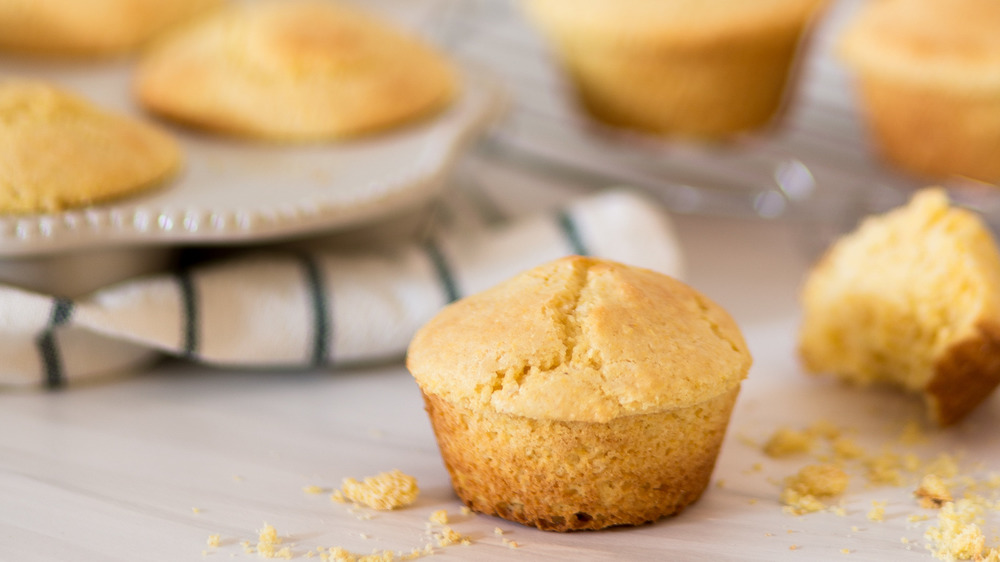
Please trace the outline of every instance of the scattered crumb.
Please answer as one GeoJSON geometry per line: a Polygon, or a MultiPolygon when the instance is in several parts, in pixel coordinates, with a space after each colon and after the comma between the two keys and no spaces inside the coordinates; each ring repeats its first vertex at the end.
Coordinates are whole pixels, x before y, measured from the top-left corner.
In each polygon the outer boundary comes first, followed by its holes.
{"type": "Polygon", "coordinates": [[[202,509],[197,507],[192,507],[191,510],[194,514],[200,514],[202,511],[202,509]]]}
{"type": "Polygon", "coordinates": [[[768,532],[764,533],[764,536],[769,537],[775,536],[773,535],[775,534],[768,532]]]}
{"type": "Polygon", "coordinates": [[[220,545],[220,534],[212,534],[207,539],[207,545],[210,547],[215,548],[220,545]]]}
{"type": "Polygon", "coordinates": [[[238,482],[242,482],[244,479],[244,477],[239,475],[234,475],[233,478],[234,481],[238,482]]]}
{"type": "Polygon", "coordinates": [[[309,485],[302,488],[303,492],[310,494],[320,494],[324,492],[324,490],[322,487],[315,485],[309,485]]]}
{"type": "Polygon", "coordinates": [[[849,477],[840,467],[830,464],[809,465],[802,468],[796,475],[786,478],[785,487],[781,494],[781,499],[786,507],[786,511],[797,515],[824,510],[828,506],[819,499],[839,495],[847,488],[849,477]]]}
{"type": "Polygon", "coordinates": [[[292,553],[290,547],[285,546],[278,550],[274,557],[278,558],[287,559],[292,559],[292,553]]]}
{"type": "Polygon", "coordinates": [[[865,463],[868,469],[867,476],[870,482],[874,484],[886,484],[895,486],[899,486],[903,484],[902,475],[900,471],[901,463],[899,455],[890,451],[885,451],[879,455],[868,459],[865,463]]]}
{"type": "Polygon", "coordinates": [[[468,545],[472,543],[472,541],[470,537],[462,535],[450,527],[442,527],[441,533],[435,533],[434,536],[439,547],[445,547],[457,544],[468,545]]]}
{"type": "Polygon", "coordinates": [[[815,437],[821,437],[829,440],[833,440],[840,436],[841,431],[839,427],[827,420],[820,419],[813,423],[807,430],[808,434],[815,437]]]}
{"type": "Polygon", "coordinates": [[[757,504],[759,500],[756,498],[750,498],[746,501],[749,505],[753,505],[757,504]]]}
{"type": "Polygon", "coordinates": [[[867,517],[869,520],[877,522],[883,522],[885,515],[885,509],[886,501],[872,501],[872,509],[868,512],[867,517]]]}
{"type": "Polygon", "coordinates": [[[851,526],[851,531],[854,532],[859,532],[860,530],[861,529],[857,526],[851,526]]]}
{"type": "Polygon", "coordinates": [[[851,550],[847,548],[843,548],[839,551],[843,554],[850,554],[851,552],[851,550]]]}
{"type": "Polygon", "coordinates": [[[501,540],[502,544],[503,544],[509,548],[514,549],[519,548],[519,544],[515,541],[510,540],[506,538],[502,538],[501,540]]]}
{"type": "Polygon", "coordinates": [[[444,525],[449,522],[448,518],[448,514],[446,510],[442,509],[433,512],[429,518],[429,522],[440,525],[444,525]]]}
{"type": "Polygon", "coordinates": [[[256,551],[259,556],[265,558],[273,558],[277,555],[276,548],[282,541],[274,527],[267,523],[258,531],[258,541],[256,547],[256,551]]]}
{"type": "Polygon", "coordinates": [[[853,439],[846,437],[840,437],[832,441],[831,446],[834,454],[837,459],[844,460],[851,460],[863,457],[865,453],[864,449],[858,445],[853,439]]]}
{"type": "Polygon", "coordinates": [[[926,475],[921,481],[920,486],[915,490],[914,494],[919,500],[920,506],[924,508],[941,508],[945,503],[953,500],[951,493],[949,489],[940,476],[932,473],[926,475]]]}
{"type": "Polygon", "coordinates": [[[778,429],[768,440],[764,445],[763,450],[768,456],[775,457],[783,457],[799,453],[807,453],[812,449],[813,443],[813,437],[808,433],[784,427],[778,429]]]}
{"type": "Polygon", "coordinates": [[[342,490],[335,490],[330,497],[331,501],[338,503],[346,503],[347,499],[344,496],[342,490]]]}
{"type": "Polygon", "coordinates": [[[907,517],[908,522],[920,522],[929,519],[928,515],[922,514],[912,514],[907,517]]]}
{"type": "Polygon", "coordinates": [[[726,483],[725,480],[720,478],[720,479],[717,480],[716,483],[717,488],[724,488],[726,483]]]}
{"type": "Polygon", "coordinates": [[[503,535],[504,533],[504,532],[501,528],[497,527],[495,527],[494,532],[495,535],[503,535]]]}
{"type": "Polygon", "coordinates": [[[789,546],[789,550],[796,550],[800,548],[798,545],[794,544],[793,544],[789,546]]]}
{"type": "Polygon", "coordinates": [[[964,498],[944,504],[938,514],[938,526],[930,527],[924,535],[931,543],[928,547],[936,558],[944,560],[970,560],[996,562],[1000,560],[1000,547],[990,547],[985,544],[985,537],[980,526],[985,507],[997,507],[988,505],[982,497],[964,498]]]}
{"type": "Polygon", "coordinates": [[[957,461],[951,454],[942,453],[926,465],[924,469],[927,474],[934,474],[943,478],[953,478],[958,475],[959,470],[957,461]]]}
{"type": "Polygon", "coordinates": [[[416,479],[398,470],[394,470],[369,477],[360,482],[352,478],[344,478],[342,489],[343,496],[357,503],[379,510],[389,510],[412,504],[416,499],[419,493],[416,479]]]}
{"type": "Polygon", "coordinates": [[[467,506],[463,505],[460,509],[460,513],[465,516],[470,515],[472,512],[471,508],[467,506]]]}

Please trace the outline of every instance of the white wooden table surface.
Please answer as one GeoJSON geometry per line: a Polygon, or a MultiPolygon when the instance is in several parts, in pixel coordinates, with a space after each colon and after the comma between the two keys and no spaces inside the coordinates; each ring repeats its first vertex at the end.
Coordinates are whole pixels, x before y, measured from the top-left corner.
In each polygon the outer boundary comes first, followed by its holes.
{"type": "MultiPolygon", "coordinates": [[[[806,262],[791,226],[770,222],[681,217],[677,227],[689,260],[689,282],[724,305],[742,326],[756,361],[740,397],[712,484],[701,501],[680,515],[652,525],[600,532],[552,534],[482,515],[461,516],[414,383],[400,363],[339,373],[218,372],[180,363],[165,364],[133,378],[50,393],[2,393],[0,401],[0,561],[160,561],[258,559],[238,543],[256,539],[255,530],[267,522],[275,526],[298,560],[319,546],[342,546],[363,554],[375,549],[409,550],[426,543],[425,523],[433,510],[447,509],[454,529],[473,538],[473,545],[442,548],[433,559],[492,560],[704,559],[789,560],[930,560],[920,535],[932,521],[909,522],[908,515],[920,512],[910,495],[912,488],[868,487],[857,470],[844,503],[846,514],[816,513],[797,517],[781,512],[778,481],[811,461],[806,456],[774,461],[746,443],[747,438],[761,441],[780,425],[801,428],[821,418],[858,431],[857,440],[875,451],[879,443],[894,441],[905,421],[920,418],[920,404],[890,392],[860,392],[802,374],[794,354],[798,287],[806,262]],[[396,468],[417,477],[422,493],[416,505],[389,513],[351,512],[349,507],[303,491],[304,486],[338,487],[344,477],[361,477],[396,468]],[[872,500],[887,501],[886,520],[878,524],[865,518],[872,500]],[[496,526],[521,547],[509,549],[494,532],[496,526]],[[206,538],[219,533],[223,545],[209,550],[206,538]]],[[[930,433],[927,442],[912,450],[927,456],[942,450],[964,450],[968,467],[981,460],[986,468],[1000,466],[1000,447],[991,428],[1000,422],[1000,402],[994,398],[959,428],[930,433]]]]}

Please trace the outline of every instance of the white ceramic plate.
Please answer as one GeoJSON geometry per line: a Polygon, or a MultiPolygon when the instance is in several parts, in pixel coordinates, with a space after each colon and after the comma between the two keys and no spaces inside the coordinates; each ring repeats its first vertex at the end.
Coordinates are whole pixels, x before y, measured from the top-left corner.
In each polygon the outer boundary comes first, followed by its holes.
{"type": "MultiPolygon", "coordinates": [[[[462,92],[453,105],[433,118],[397,130],[352,141],[312,145],[274,145],[236,141],[163,124],[177,136],[185,153],[184,170],[163,188],[111,203],[59,213],[27,216],[0,216],[0,257],[31,256],[114,246],[232,243],[280,239],[349,228],[393,214],[428,200],[441,187],[443,178],[464,147],[500,113],[505,98],[497,80],[481,68],[462,68],[462,92]]],[[[40,77],[71,89],[107,108],[134,115],[143,115],[130,95],[131,64],[127,61],[88,65],[0,59],[0,76],[40,77]]]]}

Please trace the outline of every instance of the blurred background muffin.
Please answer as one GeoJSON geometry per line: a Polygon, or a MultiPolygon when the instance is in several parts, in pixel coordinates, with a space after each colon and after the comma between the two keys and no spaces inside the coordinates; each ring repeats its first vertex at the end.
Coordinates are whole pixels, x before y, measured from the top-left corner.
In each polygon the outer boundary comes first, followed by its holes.
{"type": "Polygon", "coordinates": [[[181,154],[177,144],[170,136],[153,126],[129,117],[108,112],[73,94],[40,81],[7,79],[0,81],[0,213],[52,212],[128,195],[161,184],[180,168],[181,154]]]}
{"type": "Polygon", "coordinates": [[[141,103],[154,113],[206,130],[263,140],[293,142],[322,141],[378,131],[426,116],[446,106],[457,93],[457,75],[448,60],[425,42],[377,17],[344,3],[313,0],[287,0],[238,5],[172,33],[152,48],[140,62],[134,85],[141,103]]]}
{"type": "Polygon", "coordinates": [[[992,182],[1000,181],[1000,3],[995,0],[884,0],[867,4],[846,32],[841,43],[841,55],[856,74],[862,104],[876,144],[886,158],[902,168],[923,176],[938,177],[957,175],[992,182]]]}
{"type": "Polygon", "coordinates": [[[657,133],[714,139],[765,125],[779,112],[799,44],[822,0],[718,0],[711,2],[687,0],[522,0],[523,9],[545,34],[576,87],[581,104],[596,118],[612,125],[657,133]]]}
{"type": "Polygon", "coordinates": [[[0,49],[51,55],[78,56],[109,55],[133,50],[170,26],[221,4],[222,0],[0,0],[0,49]]]}

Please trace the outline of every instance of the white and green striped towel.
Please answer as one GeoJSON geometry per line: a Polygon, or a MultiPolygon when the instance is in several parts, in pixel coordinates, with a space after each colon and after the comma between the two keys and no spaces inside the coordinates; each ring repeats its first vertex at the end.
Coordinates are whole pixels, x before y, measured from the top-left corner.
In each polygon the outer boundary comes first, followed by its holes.
{"type": "Polygon", "coordinates": [[[525,218],[494,227],[446,229],[422,243],[368,256],[326,252],[261,254],[121,283],[80,299],[66,300],[0,286],[0,385],[53,387],[93,378],[136,371],[164,353],[226,368],[296,369],[340,366],[401,358],[414,331],[448,302],[484,289],[535,265],[572,253],[600,256],[681,276],[681,256],[668,218],[656,204],[628,191],[613,191],[581,199],[557,212],[525,218]]]}

